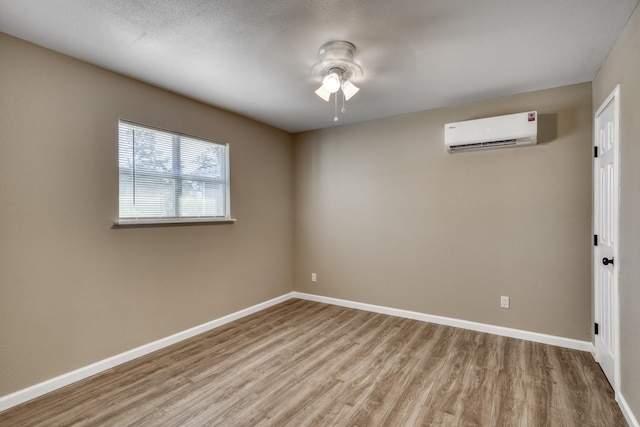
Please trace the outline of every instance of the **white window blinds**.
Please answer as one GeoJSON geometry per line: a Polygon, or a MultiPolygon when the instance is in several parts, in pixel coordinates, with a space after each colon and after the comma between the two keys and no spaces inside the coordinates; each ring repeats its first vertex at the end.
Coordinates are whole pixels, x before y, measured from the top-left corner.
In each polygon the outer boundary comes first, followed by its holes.
{"type": "Polygon", "coordinates": [[[119,125],[119,223],[178,222],[186,222],[196,220],[230,219],[229,196],[228,145],[210,142],[183,135],[146,127],[120,120],[119,125]]]}

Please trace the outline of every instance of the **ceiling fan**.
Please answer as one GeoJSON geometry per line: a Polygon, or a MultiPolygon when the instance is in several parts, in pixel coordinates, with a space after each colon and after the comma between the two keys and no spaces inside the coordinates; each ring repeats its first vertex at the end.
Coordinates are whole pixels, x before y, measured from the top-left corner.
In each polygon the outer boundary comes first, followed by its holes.
{"type": "Polygon", "coordinates": [[[341,94],[342,100],[341,113],[346,112],[345,102],[353,97],[360,89],[352,83],[359,79],[363,73],[361,67],[353,61],[354,54],[356,49],[352,43],[345,41],[331,41],[322,45],[319,50],[319,54],[321,62],[315,64],[312,70],[313,74],[323,77],[321,86],[314,92],[322,99],[329,102],[332,94],[335,94],[334,99],[335,110],[334,121],[338,122],[338,98],[341,94]]]}

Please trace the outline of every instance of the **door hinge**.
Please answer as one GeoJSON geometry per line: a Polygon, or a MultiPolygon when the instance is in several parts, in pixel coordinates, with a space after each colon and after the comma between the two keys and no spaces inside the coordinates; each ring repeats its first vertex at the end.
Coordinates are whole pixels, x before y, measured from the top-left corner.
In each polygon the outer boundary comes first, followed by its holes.
{"type": "Polygon", "coordinates": [[[599,334],[599,325],[598,323],[594,323],[594,334],[597,335],[599,334]]]}
{"type": "Polygon", "coordinates": [[[598,146],[594,146],[594,157],[597,158],[598,156],[598,146]]]}
{"type": "Polygon", "coordinates": [[[598,246],[598,235],[596,234],[595,233],[593,237],[594,237],[593,243],[594,241],[594,246],[598,246]]]}

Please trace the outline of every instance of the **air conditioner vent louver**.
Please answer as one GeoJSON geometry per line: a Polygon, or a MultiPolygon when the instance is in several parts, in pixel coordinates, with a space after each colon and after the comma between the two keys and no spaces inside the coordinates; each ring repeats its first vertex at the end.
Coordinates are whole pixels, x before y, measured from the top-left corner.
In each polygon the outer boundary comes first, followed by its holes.
{"type": "Polygon", "coordinates": [[[507,140],[486,142],[467,144],[463,144],[450,147],[450,151],[458,151],[467,150],[488,148],[492,147],[505,146],[511,146],[517,144],[517,139],[511,139],[507,140]]]}
{"type": "Polygon", "coordinates": [[[537,112],[533,111],[502,116],[446,124],[444,130],[445,145],[449,152],[471,151],[537,144],[537,112]]]}

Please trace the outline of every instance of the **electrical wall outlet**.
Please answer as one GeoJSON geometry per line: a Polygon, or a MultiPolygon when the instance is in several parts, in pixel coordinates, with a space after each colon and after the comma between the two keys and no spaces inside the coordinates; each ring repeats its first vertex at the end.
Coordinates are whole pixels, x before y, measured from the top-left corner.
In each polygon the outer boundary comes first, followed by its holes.
{"type": "Polygon", "coordinates": [[[317,277],[316,273],[311,273],[311,281],[313,282],[317,282],[317,277]]]}
{"type": "Polygon", "coordinates": [[[500,299],[500,307],[503,308],[510,308],[510,297],[508,296],[501,296],[500,299]]]}

